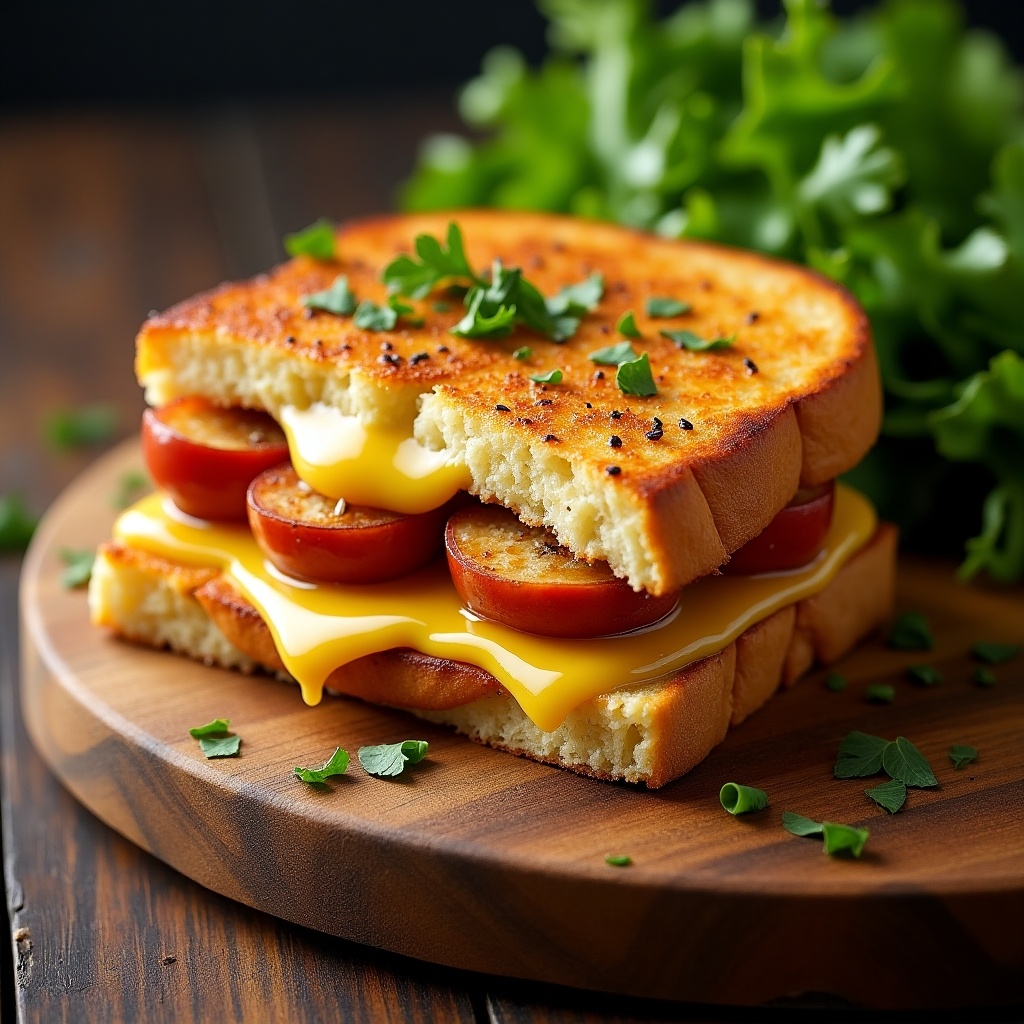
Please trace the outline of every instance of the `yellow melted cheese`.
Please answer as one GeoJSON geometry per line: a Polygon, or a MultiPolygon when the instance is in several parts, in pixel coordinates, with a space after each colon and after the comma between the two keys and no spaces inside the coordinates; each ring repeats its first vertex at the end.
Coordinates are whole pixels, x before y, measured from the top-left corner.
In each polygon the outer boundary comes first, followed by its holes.
{"type": "Polygon", "coordinates": [[[356,416],[349,416],[321,403],[315,403],[304,410],[287,405],[280,410],[278,418],[287,438],[292,463],[299,477],[317,492],[333,498],[344,498],[347,502],[409,514],[425,512],[440,506],[472,482],[465,465],[451,461],[447,452],[430,450],[422,446],[411,436],[408,428],[385,429],[378,426],[368,430],[356,416]]]}
{"type": "Polygon", "coordinates": [[[859,493],[838,485],[833,520],[823,553],[807,567],[786,573],[708,577],[684,588],[677,609],[655,626],[634,633],[588,640],[560,640],[521,633],[493,622],[478,620],[462,607],[443,559],[399,581],[361,586],[315,585],[290,579],[268,565],[247,526],[209,523],[185,517],[159,495],[149,496],[121,515],[113,531],[120,541],[183,563],[221,568],[241,593],[257,608],[270,629],[284,664],[300,685],[307,704],[319,703],[325,681],[336,667],[368,654],[402,647],[475,665],[492,674],[542,730],[555,730],[573,708],[613,688],[651,680],[722,650],[746,629],[775,612],[822,589],[849,558],[873,535],[877,523],[873,508],[859,493]]]}

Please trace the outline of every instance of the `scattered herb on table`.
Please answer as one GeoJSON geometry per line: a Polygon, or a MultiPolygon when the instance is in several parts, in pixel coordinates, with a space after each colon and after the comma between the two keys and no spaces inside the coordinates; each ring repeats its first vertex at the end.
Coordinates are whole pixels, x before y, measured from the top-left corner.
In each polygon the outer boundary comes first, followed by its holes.
{"type": "Polygon", "coordinates": [[[976,761],[978,757],[978,750],[968,745],[958,744],[950,746],[949,755],[956,771],[962,769],[965,765],[976,761]]]}
{"type": "Polygon", "coordinates": [[[906,676],[912,681],[920,685],[930,687],[938,685],[942,682],[943,676],[937,669],[932,666],[924,664],[908,666],[905,672],[906,676]]]}
{"type": "Polygon", "coordinates": [[[858,731],[853,731],[847,735],[841,743],[836,763],[833,770],[834,777],[841,779],[872,776],[882,770],[882,754],[890,741],[858,731]]]}
{"type": "Polygon", "coordinates": [[[827,854],[847,853],[859,859],[869,835],[868,830],[842,824],[829,822],[818,822],[794,812],[784,812],[782,816],[783,827],[791,833],[801,837],[819,835],[823,835],[823,851],[827,854]]]}
{"type": "Polygon", "coordinates": [[[994,673],[987,667],[982,666],[977,668],[972,672],[971,681],[975,684],[982,687],[988,688],[996,685],[997,681],[994,673]]]}
{"type": "Polygon", "coordinates": [[[618,867],[624,867],[632,865],[632,858],[628,855],[607,855],[605,858],[605,863],[611,866],[618,867]]]}
{"type": "Polygon", "coordinates": [[[840,692],[845,690],[848,684],[846,678],[841,673],[834,671],[830,671],[825,678],[825,686],[831,692],[840,692]]]}
{"type": "Polygon", "coordinates": [[[738,815],[760,811],[768,807],[769,800],[766,792],[756,788],[729,782],[722,786],[719,796],[722,807],[732,815],[738,815]]]}
{"type": "Polygon", "coordinates": [[[971,652],[973,657],[990,665],[998,665],[1016,658],[1022,651],[1021,645],[1017,644],[986,642],[977,642],[972,647],[971,652]]]}
{"type": "Polygon", "coordinates": [[[292,257],[306,255],[321,261],[329,261],[334,259],[336,254],[335,228],[331,221],[321,218],[305,229],[285,236],[284,241],[285,250],[292,257]]]}
{"type": "Polygon", "coordinates": [[[199,739],[205,737],[225,735],[229,732],[230,720],[223,718],[217,718],[206,724],[201,726],[190,728],[189,733],[193,738],[199,739]]]}
{"type": "Polygon", "coordinates": [[[892,684],[878,683],[868,685],[865,694],[865,698],[867,702],[875,704],[892,704],[895,699],[895,689],[892,684]]]}
{"type": "Polygon", "coordinates": [[[229,732],[230,721],[221,717],[203,725],[189,729],[190,735],[198,740],[201,750],[207,759],[238,756],[241,740],[240,736],[229,732]]]}
{"type": "Polygon", "coordinates": [[[37,525],[37,519],[29,513],[22,496],[16,492],[0,497],[0,552],[20,552],[26,550],[37,525]]]}
{"type": "Polygon", "coordinates": [[[922,651],[931,651],[934,647],[934,639],[928,622],[924,615],[918,612],[909,612],[897,619],[890,631],[888,639],[888,644],[891,648],[899,650],[922,651]]]}
{"type": "Polygon", "coordinates": [[[369,774],[379,776],[396,776],[402,773],[406,763],[416,764],[423,760],[428,751],[429,742],[420,740],[407,740],[395,743],[360,747],[357,753],[358,761],[369,774]]]}
{"type": "Polygon", "coordinates": [[[119,479],[117,489],[113,497],[113,504],[115,508],[124,509],[136,501],[146,491],[151,487],[151,483],[146,473],[142,470],[134,469],[124,472],[119,479]]]}
{"type": "Polygon", "coordinates": [[[79,550],[63,548],[59,554],[66,567],[61,574],[61,585],[67,589],[75,589],[86,585],[90,581],[95,560],[95,550],[79,550]]]}
{"type": "Polygon", "coordinates": [[[118,415],[114,406],[107,403],[97,403],[70,409],[58,410],[51,415],[46,424],[46,435],[51,444],[57,449],[74,449],[101,445],[111,441],[117,431],[118,415]]]}
{"type": "Polygon", "coordinates": [[[294,774],[302,781],[308,783],[324,783],[327,778],[345,774],[350,760],[349,754],[343,749],[338,747],[324,764],[317,768],[294,766],[294,774]]]}
{"type": "Polygon", "coordinates": [[[898,737],[896,741],[888,743],[882,754],[882,766],[892,779],[900,781],[907,786],[920,787],[930,787],[939,785],[928,762],[916,747],[904,737],[898,737]]]}
{"type": "Polygon", "coordinates": [[[907,787],[902,781],[891,779],[875,787],[864,791],[866,796],[873,800],[876,804],[892,814],[898,812],[904,804],[907,796],[907,787]]]}

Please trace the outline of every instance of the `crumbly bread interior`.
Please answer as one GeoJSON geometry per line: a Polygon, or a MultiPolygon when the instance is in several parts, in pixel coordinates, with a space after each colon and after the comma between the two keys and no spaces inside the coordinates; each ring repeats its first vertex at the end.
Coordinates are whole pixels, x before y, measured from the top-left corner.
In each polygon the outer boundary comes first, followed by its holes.
{"type": "Polygon", "coordinates": [[[768,524],[801,484],[822,482],[855,465],[874,441],[882,414],[877,369],[865,316],[846,292],[807,270],[753,254],[700,243],[667,241],[606,224],[543,215],[492,211],[462,211],[457,214],[382,218],[350,225],[338,232],[338,261],[324,264],[302,257],[252,281],[225,285],[149,319],[138,336],[136,370],[152,404],[190,394],[279,414],[282,408],[319,402],[371,424],[409,428],[421,442],[469,468],[472,492],[513,509],[526,523],[550,528],[579,557],[605,560],[635,587],[661,595],[713,570],[768,524]],[[425,323],[378,334],[354,328],[351,318],[307,310],[301,300],[345,272],[357,297],[385,301],[379,271],[423,231],[442,236],[450,218],[461,223],[471,264],[484,267],[497,257],[517,266],[549,296],[597,270],[605,276],[605,296],[569,342],[559,345],[521,330],[504,340],[457,339],[448,332],[464,312],[457,299],[439,312],[432,299],[412,303],[425,323]],[[648,355],[659,394],[644,398],[623,394],[615,384],[615,367],[598,367],[589,355],[621,339],[615,324],[631,308],[642,333],[633,350],[648,355]],[[704,338],[734,336],[731,347],[702,353],[680,349],[660,331],[686,329],[704,338]],[[646,300],[659,295],[686,300],[693,309],[669,321],[646,316],[646,300]],[[559,385],[536,384],[529,377],[558,368],[564,375],[559,385]],[[533,352],[523,361],[512,354],[525,345],[533,352]]]}
{"type": "MultiPolygon", "coordinates": [[[[407,709],[433,722],[449,725],[481,743],[604,779],[620,779],[656,788],[683,774],[704,758],[728,731],[765,703],[780,686],[790,686],[816,662],[833,662],[887,617],[894,596],[895,530],[884,525],[819,594],[780,611],[749,629],[723,651],[653,683],[614,689],[574,709],[556,731],[542,731],[527,718],[515,701],[480,670],[406,651],[391,651],[352,663],[331,677],[328,689],[407,709]]],[[[281,666],[261,619],[213,570],[192,569],[121,545],[105,545],[99,552],[89,590],[94,621],[128,639],[155,647],[167,647],[206,663],[250,672],[257,667],[280,673],[281,666]]]]}

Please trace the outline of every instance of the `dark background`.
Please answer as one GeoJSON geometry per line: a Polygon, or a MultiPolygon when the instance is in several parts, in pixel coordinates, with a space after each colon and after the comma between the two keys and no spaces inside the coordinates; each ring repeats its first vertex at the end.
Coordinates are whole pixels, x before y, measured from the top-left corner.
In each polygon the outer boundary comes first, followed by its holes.
{"type": "MultiPolygon", "coordinates": [[[[422,87],[451,88],[479,71],[481,55],[496,44],[509,44],[522,49],[532,63],[545,53],[545,21],[530,0],[308,0],[301,4],[253,0],[102,0],[75,4],[8,0],[0,10],[0,110],[46,106],[168,103],[313,95],[348,95],[422,87]]],[[[1001,36],[1019,61],[1024,59],[1024,3],[1019,0],[968,0],[962,2],[969,24],[990,29],[1001,36]]],[[[843,14],[873,5],[862,0],[833,0],[833,10],[843,14]]],[[[764,17],[779,13],[780,0],[759,0],[757,6],[764,17]]],[[[675,9],[679,3],[656,3],[662,13],[675,9]]]]}

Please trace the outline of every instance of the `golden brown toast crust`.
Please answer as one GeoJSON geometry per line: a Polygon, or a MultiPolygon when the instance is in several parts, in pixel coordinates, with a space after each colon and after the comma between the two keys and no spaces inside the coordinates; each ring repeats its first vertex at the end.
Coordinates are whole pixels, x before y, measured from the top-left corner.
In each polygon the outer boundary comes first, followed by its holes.
{"type": "Polygon", "coordinates": [[[153,401],[200,389],[215,401],[269,409],[295,399],[310,402],[339,387],[359,392],[349,410],[372,417],[377,398],[412,411],[417,395],[428,393],[416,430],[457,452],[467,436],[488,438],[494,449],[560,455],[584,492],[601,495],[599,516],[614,517],[607,509],[629,510],[646,548],[636,565],[603,540],[574,542],[567,511],[536,491],[545,480],[500,484],[475,462],[473,492],[513,508],[527,523],[552,527],[577,555],[606,559],[635,585],[662,594],[716,568],[735,549],[762,530],[802,483],[820,482],[854,466],[875,440],[881,417],[880,385],[866,317],[845,290],[809,270],[714,244],[664,240],[613,225],[542,214],[463,210],[454,214],[383,217],[351,223],[339,230],[337,263],[298,258],[252,281],[226,284],[147,320],[138,337],[137,372],[153,401]],[[605,276],[605,296],[571,341],[560,346],[522,329],[501,341],[458,339],[447,332],[465,312],[458,300],[439,313],[432,299],[412,303],[426,324],[383,334],[358,330],[349,318],[305,310],[300,300],[346,273],[357,297],[385,301],[380,270],[422,231],[442,236],[450,219],[460,222],[471,264],[483,270],[496,257],[521,268],[548,296],[598,270],[605,276]],[[630,309],[644,337],[632,343],[637,353],[648,353],[659,393],[647,399],[623,394],[614,384],[615,368],[596,366],[588,354],[621,340],[614,325],[630,309]],[[690,330],[703,337],[737,336],[731,348],[705,352],[683,351],[659,333],[663,328],[690,330]],[[692,312],[668,320],[647,318],[644,302],[655,295],[691,302],[692,312]],[[190,374],[201,351],[218,352],[214,384],[198,384],[190,374]],[[528,375],[559,368],[565,376],[558,386],[532,383],[528,375]],[[534,351],[525,362],[511,356],[522,345],[534,351]],[[287,377],[287,385],[266,383],[275,374],[287,377]],[[233,368],[259,364],[249,376],[233,368]]]}
{"type": "MultiPolygon", "coordinates": [[[[676,778],[701,761],[724,737],[729,726],[738,724],[760,707],[781,687],[789,686],[817,660],[834,661],[886,618],[893,603],[896,530],[883,523],[869,542],[842,568],[825,590],[756,624],[721,652],[642,688],[654,757],[643,777],[629,779],[656,788],[676,778]]],[[[562,765],[580,773],[610,778],[608,774],[481,733],[473,720],[497,702],[522,718],[522,712],[489,674],[475,667],[402,649],[368,656],[335,671],[327,681],[328,689],[376,703],[409,709],[431,720],[452,725],[475,739],[511,752],[562,765]]],[[[284,671],[268,629],[256,610],[218,572],[189,568],[116,542],[100,546],[99,557],[121,569],[137,569],[157,582],[187,589],[232,645],[269,671],[284,671]]],[[[601,696],[571,714],[585,719],[624,690],[601,696]]],[[[123,624],[106,617],[102,623],[130,639],[142,639],[123,624]]]]}

